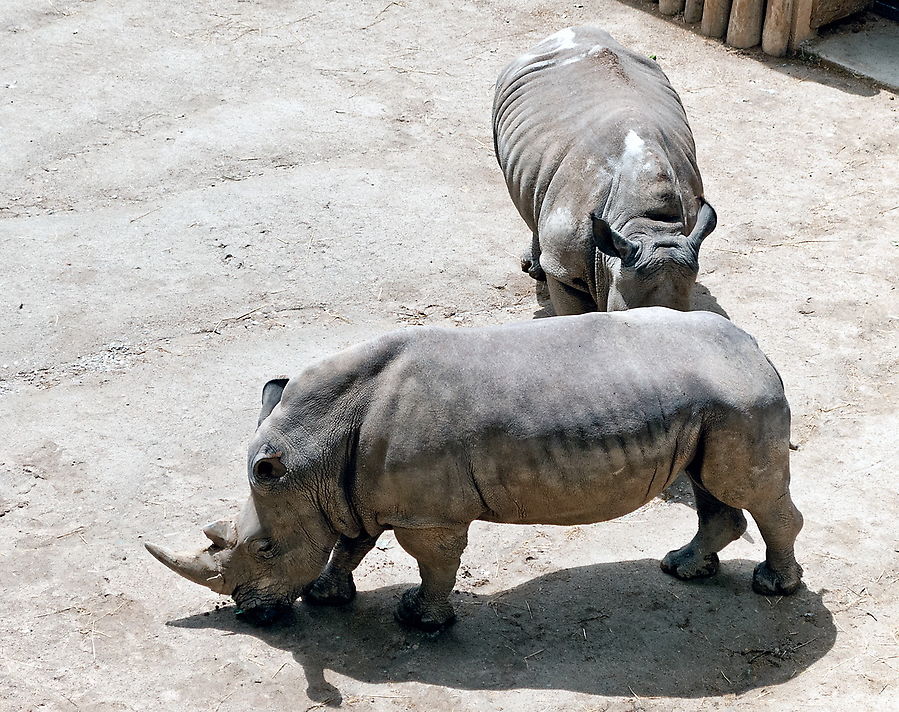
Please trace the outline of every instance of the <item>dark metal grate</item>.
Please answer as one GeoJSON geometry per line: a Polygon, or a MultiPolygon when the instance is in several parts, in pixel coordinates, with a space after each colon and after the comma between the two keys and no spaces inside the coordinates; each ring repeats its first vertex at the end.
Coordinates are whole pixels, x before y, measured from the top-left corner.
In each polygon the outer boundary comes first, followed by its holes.
{"type": "Polygon", "coordinates": [[[870,7],[871,11],[881,16],[894,21],[899,22],[899,0],[875,0],[870,7]]]}

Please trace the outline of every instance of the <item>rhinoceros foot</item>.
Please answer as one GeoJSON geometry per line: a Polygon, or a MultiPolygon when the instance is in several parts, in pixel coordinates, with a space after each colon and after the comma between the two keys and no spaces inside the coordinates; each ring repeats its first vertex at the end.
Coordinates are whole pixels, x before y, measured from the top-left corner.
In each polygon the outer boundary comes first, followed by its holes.
{"type": "Polygon", "coordinates": [[[523,254],[520,261],[522,271],[526,273],[535,280],[541,282],[546,281],[546,276],[544,271],[539,262],[539,259],[532,259],[532,250],[528,249],[523,254]]]}
{"type": "Polygon", "coordinates": [[[757,593],[764,595],[789,595],[795,592],[801,583],[802,569],[797,562],[780,570],[776,570],[771,567],[768,561],[756,565],[753,576],[753,590],[757,593]]]}
{"type": "Polygon", "coordinates": [[[395,610],[395,618],[399,623],[420,629],[426,632],[439,632],[453,624],[456,618],[452,608],[448,601],[439,605],[427,604],[420,595],[420,587],[414,587],[405,591],[395,610]]]}
{"type": "Polygon", "coordinates": [[[291,606],[284,604],[277,605],[260,605],[245,609],[240,609],[236,611],[236,617],[240,620],[256,627],[269,627],[277,625],[289,625],[294,622],[293,610],[291,606]]]}
{"type": "Polygon", "coordinates": [[[353,600],[356,594],[356,588],[351,574],[340,574],[332,573],[322,575],[303,589],[302,600],[310,605],[331,606],[345,605],[353,600]]]}
{"type": "Polygon", "coordinates": [[[709,577],[717,573],[719,569],[719,556],[715,553],[702,554],[691,546],[688,545],[682,548],[668,553],[660,563],[662,571],[683,580],[709,577]]]}

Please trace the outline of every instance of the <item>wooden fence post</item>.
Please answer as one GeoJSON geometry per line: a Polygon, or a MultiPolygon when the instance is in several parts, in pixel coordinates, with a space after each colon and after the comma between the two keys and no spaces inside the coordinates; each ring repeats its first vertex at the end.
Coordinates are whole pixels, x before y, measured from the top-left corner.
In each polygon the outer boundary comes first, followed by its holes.
{"type": "Polygon", "coordinates": [[[662,15],[674,15],[680,12],[684,9],[684,4],[685,0],[659,0],[659,10],[662,15]]]}
{"type": "Polygon", "coordinates": [[[781,56],[785,55],[789,47],[793,16],[793,0],[768,0],[767,8],[762,36],[762,48],[765,53],[774,56],[781,56]]]}
{"type": "Polygon", "coordinates": [[[731,0],[706,0],[704,6],[700,31],[704,35],[715,38],[723,37],[727,29],[731,4],[731,0]]]}
{"type": "Polygon", "coordinates": [[[686,0],[683,18],[684,18],[684,22],[693,24],[701,21],[703,10],[704,0],[686,0]]]}
{"type": "Polygon", "coordinates": [[[761,40],[764,15],[764,0],[733,0],[729,21],[726,40],[728,45],[738,48],[748,48],[756,46],[761,40]]]}

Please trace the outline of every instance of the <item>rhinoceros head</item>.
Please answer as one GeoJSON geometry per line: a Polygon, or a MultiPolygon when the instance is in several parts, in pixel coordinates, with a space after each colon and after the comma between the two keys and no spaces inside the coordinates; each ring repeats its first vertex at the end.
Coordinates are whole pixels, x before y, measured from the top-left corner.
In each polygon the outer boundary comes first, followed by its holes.
{"type": "MultiPolygon", "coordinates": [[[[314,499],[314,488],[304,487],[292,471],[299,465],[272,444],[273,434],[261,425],[250,447],[249,470],[251,495],[237,521],[219,521],[205,526],[203,531],[211,543],[207,548],[191,553],[174,553],[150,543],[144,545],[154,557],[177,573],[220,594],[232,596],[238,608],[238,615],[251,623],[263,625],[276,621],[299,596],[302,588],[317,577],[326,563],[337,537],[314,499]]],[[[278,402],[266,404],[266,393],[273,395],[272,381],[265,387],[260,425],[278,402]]],[[[284,381],[276,393],[279,401],[284,381]]]]}
{"type": "Polygon", "coordinates": [[[690,235],[681,234],[678,225],[665,220],[639,219],[634,221],[635,229],[630,237],[616,232],[604,219],[592,214],[594,248],[613,258],[606,310],[612,311],[647,306],[664,306],[685,311],[690,309],[690,295],[698,273],[698,255],[701,242],[716,227],[716,214],[711,205],[702,201],[695,225],[690,235]]]}

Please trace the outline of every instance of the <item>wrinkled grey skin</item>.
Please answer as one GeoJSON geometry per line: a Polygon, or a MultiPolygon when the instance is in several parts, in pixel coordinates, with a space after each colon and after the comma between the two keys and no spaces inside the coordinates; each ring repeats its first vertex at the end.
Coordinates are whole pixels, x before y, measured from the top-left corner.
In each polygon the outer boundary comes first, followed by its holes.
{"type": "Polygon", "coordinates": [[[298,376],[266,385],[260,424],[249,449],[250,499],[237,525],[222,521],[205,529],[213,544],[199,555],[176,555],[150,545],[150,552],[177,572],[220,593],[231,595],[250,620],[267,623],[299,596],[314,604],[344,604],[355,595],[352,572],[385,529],[393,529],[400,545],[418,561],[422,584],[405,593],[396,613],[399,620],[430,630],[440,629],[454,620],[449,598],[471,521],[572,526],[608,520],[630,513],[655,497],[685,470],[696,492],[700,529],[691,542],[664,557],[662,570],[684,579],[713,575],[719,569],[717,552],[745,532],[744,508],[756,519],[767,546],[766,560],[756,568],[752,585],[763,594],[790,594],[800,585],[801,570],[792,549],[803,520],[789,497],[789,409],[778,374],[750,336],[716,314],[649,308],[609,314],[599,313],[476,329],[413,328],[394,332],[311,365],[298,376]]]}
{"type": "Polygon", "coordinates": [[[537,280],[546,280],[554,310],[560,315],[658,305],[688,311],[691,291],[697,277],[699,246],[716,225],[715,211],[705,202],[692,134],[679,98],[656,62],[627,49],[598,27],[569,27],[544,40],[506,67],[497,81],[493,112],[494,147],[513,202],[534,236],[521,267],[537,280]]]}

